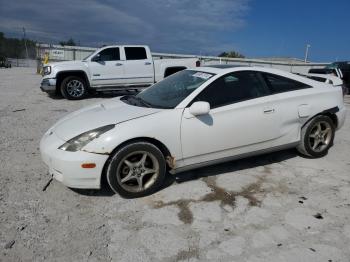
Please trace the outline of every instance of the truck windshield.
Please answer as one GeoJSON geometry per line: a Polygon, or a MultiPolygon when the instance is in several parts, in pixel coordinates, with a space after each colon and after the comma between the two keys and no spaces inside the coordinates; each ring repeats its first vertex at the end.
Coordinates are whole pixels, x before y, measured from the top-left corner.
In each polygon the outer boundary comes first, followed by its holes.
{"type": "Polygon", "coordinates": [[[95,53],[96,52],[91,52],[90,54],[83,59],[83,61],[88,59],[91,55],[95,53]]]}
{"type": "Polygon", "coordinates": [[[160,108],[164,108],[169,109],[174,108],[190,94],[200,86],[214,76],[214,74],[203,72],[191,70],[184,70],[170,76],[139,93],[136,97],[151,107],[160,108]]]}

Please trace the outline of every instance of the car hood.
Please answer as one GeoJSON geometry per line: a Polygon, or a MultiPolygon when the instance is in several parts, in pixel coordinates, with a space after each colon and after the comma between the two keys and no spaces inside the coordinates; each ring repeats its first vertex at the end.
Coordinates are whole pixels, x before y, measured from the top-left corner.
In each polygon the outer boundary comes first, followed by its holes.
{"type": "Polygon", "coordinates": [[[53,127],[48,130],[48,132],[53,132],[60,138],[66,141],[76,136],[93,129],[107,125],[116,124],[156,113],[162,110],[161,109],[133,106],[120,101],[120,98],[115,98],[83,108],[68,115],[57,122],[53,127]]]}
{"type": "Polygon", "coordinates": [[[72,61],[68,61],[56,62],[50,63],[47,65],[54,67],[58,67],[63,66],[63,67],[67,66],[84,65],[84,62],[80,60],[74,60],[72,61]]]}

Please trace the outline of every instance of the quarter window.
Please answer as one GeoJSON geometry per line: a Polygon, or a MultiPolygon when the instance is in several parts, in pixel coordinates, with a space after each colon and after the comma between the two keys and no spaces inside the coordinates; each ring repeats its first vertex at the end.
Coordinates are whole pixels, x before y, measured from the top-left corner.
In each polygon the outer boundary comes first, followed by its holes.
{"type": "Polygon", "coordinates": [[[312,87],[308,85],[291,79],[280,76],[278,76],[273,74],[263,73],[264,77],[267,83],[271,89],[273,93],[280,93],[298,90],[303,89],[310,88],[312,87]]]}
{"type": "Polygon", "coordinates": [[[147,59],[147,56],[145,48],[141,47],[125,47],[125,50],[126,60],[143,60],[147,59]]]}
{"type": "Polygon", "coordinates": [[[197,96],[193,102],[198,101],[205,101],[210,104],[211,108],[215,108],[242,101],[256,98],[268,95],[270,94],[268,88],[264,82],[261,78],[260,75],[253,71],[243,71],[231,73],[220,78],[207,87],[197,96]]]}
{"type": "Polygon", "coordinates": [[[120,60],[120,55],[119,48],[115,47],[117,48],[107,48],[99,52],[101,62],[102,61],[116,61],[120,60]]]}

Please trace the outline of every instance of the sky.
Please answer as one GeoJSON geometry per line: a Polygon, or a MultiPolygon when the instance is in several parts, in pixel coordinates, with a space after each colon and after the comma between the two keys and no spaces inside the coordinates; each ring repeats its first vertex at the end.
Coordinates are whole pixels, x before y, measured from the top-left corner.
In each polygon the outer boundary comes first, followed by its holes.
{"type": "Polygon", "coordinates": [[[350,0],[209,0],[61,0],[57,1],[21,0],[0,0],[0,29],[7,37],[23,37],[22,27],[25,27],[28,38],[42,42],[54,44],[71,37],[82,46],[92,46],[97,47],[106,44],[149,44],[153,52],[160,52],[205,55],[217,55],[222,52],[235,50],[250,58],[273,57],[287,57],[304,58],[306,45],[310,44],[309,60],[316,62],[326,62],[340,60],[350,60],[350,10],[350,0]]]}

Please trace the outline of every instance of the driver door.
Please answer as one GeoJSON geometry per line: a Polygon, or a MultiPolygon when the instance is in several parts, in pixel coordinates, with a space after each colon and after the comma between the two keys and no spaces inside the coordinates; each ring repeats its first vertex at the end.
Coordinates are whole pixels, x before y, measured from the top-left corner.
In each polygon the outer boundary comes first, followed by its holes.
{"type": "Polygon", "coordinates": [[[183,156],[185,165],[189,165],[232,156],[262,149],[268,147],[269,142],[277,138],[279,134],[279,117],[270,96],[270,91],[259,75],[252,71],[241,71],[228,74],[220,78],[204,89],[195,99],[192,103],[198,101],[205,101],[209,103],[211,107],[209,114],[200,116],[194,116],[189,113],[189,106],[184,110],[181,128],[181,139],[183,156]]]}
{"type": "Polygon", "coordinates": [[[124,65],[120,59],[120,49],[117,47],[110,47],[102,50],[91,59],[89,66],[90,69],[92,86],[105,86],[118,85],[123,84],[125,80],[124,77],[124,65]]]}

